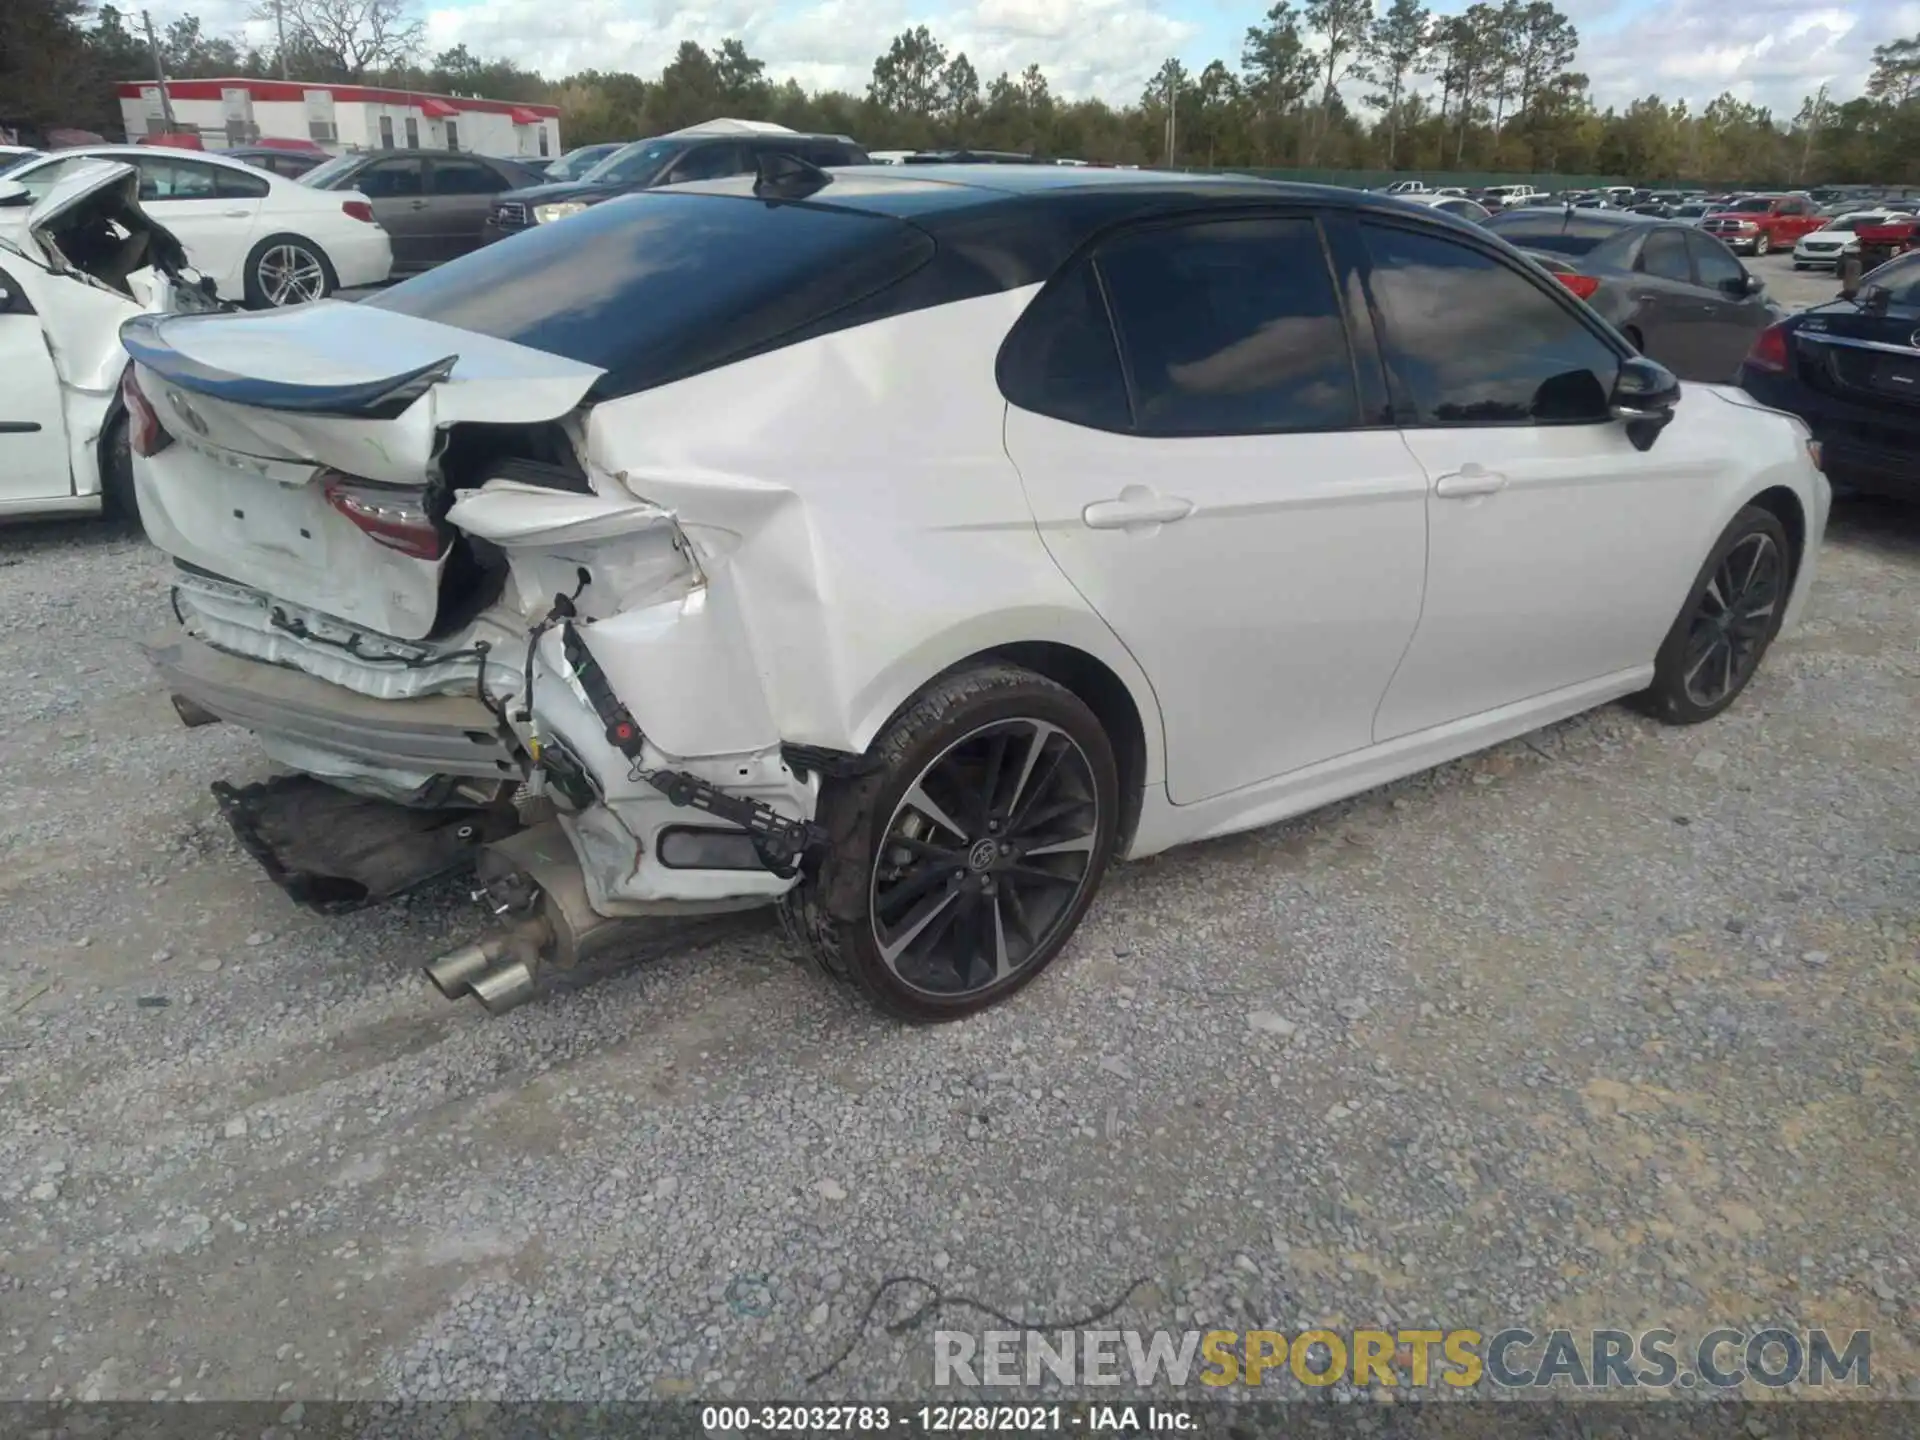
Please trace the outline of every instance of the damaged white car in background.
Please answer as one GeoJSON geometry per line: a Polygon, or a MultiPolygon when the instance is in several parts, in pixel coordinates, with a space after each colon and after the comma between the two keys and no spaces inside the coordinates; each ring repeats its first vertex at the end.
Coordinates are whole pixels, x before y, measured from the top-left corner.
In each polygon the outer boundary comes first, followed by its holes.
{"type": "Polygon", "coordinates": [[[0,207],[21,206],[27,213],[12,242],[0,238],[0,517],[108,513],[137,520],[131,488],[129,416],[119,391],[129,362],[118,335],[122,322],[143,312],[205,312],[219,309],[174,237],[139,209],[136,171],[124,163],[100,163],[70,172],[36,204],[23,187],[0,178],[0,207]]]}
{"type": "Polygon", "coordinates": [[[1629,694],[1667,723],[1706,721],[1736,699],[1811,585],[1829,494],[1804,426],[1722,387],[1680,385],[1496,236],[1392,200],[1248,180],[1038,167],[816,168],[774,157],[756,175],[647,192],[480,251],[366,301],[235,316],[135,318],[121,332],[155,425],[135,436],[136,495],[149,537],[174,558],[175,629],[149,651],[186,722],[243,724],[289,775],[217,794],[239,837],[294,898],[323,909],[360,905],[471,864],[499,927],[426,967],[439,989],[502,1009],[536,990],[536,971],[616,944],[644,917],[776,903],[818,966],[895,1016],[952,1019],[1011,995],[1060,953],[1113,860],[1279,820],[1629,694]]]}

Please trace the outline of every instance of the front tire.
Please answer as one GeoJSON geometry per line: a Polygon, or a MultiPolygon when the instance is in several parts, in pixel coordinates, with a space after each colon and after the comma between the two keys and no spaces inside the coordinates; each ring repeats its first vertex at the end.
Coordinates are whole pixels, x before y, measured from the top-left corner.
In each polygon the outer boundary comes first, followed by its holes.
{"type": "Polygon", "coordinates": [[[1711,551],[1657,655],[1654,683],[1633,700],[1641,710],[1664,723],[1690,726],[1712,718],[1730,706],[1749,683],[1780,628],[1791,589],[1794,567],[1788,536],[1778,518],[1762,508],[1747,505],[1736,516],[1711,551]]]}
{"type": "Polygon", "coordinates": [[[956,671],[936,679],[897,716],[868,752],[872,768],[855,779],[829,781],[818,814],[832,839],[826,854],[782,903],[787,931],[826,975],[854,986],[882,1013],[914,1022],[950,1021],[985,1010],[1031,982],[1057,956],[1085,914],[1113,855],[1119,810],[1117,768],[1110,740],[1089,707],[1059,684],[1018,666],[994,665],[956,671]]]}
{"type": "Polygon", "coordinates": [[[1766,256],[1771,249],[1770,238],[1767,234],[1761,233],[1754,242],[1753,254],[1756,258],[1766,256]]]}
{"type": "Polygon", "coordinates": [[[291,234],[277,234],[264,239],[251,250],[245,265],[245,290],[248,307],[255,309],[274,308],[313,302],[324,298],[338,288],[337,276],[324,252],[310,240],[291,234]]]}

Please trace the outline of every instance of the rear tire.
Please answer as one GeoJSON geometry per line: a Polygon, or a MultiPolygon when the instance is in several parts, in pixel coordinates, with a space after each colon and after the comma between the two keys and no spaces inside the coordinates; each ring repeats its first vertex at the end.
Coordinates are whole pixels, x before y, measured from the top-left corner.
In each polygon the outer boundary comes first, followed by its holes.
{"type": "Polygon", "coordinates": [[[786,931],[824,974],[857,988],[880,1012],[915,1023],[959,1019],[996,1004],[1031,982],[1063,949],[1094,897],[1115,848],[1119,811],[1117,766],[1108,736],[1087,706],[1063,686],[1020,667],[998,664],[951,672],[933,681],[901,711],[867,752],[873,768],[853,779],[828,781],[817,816],[831,837],[826,853],[781,904],[786,931]]]}
{"type": "Polygon", "coordinates": [[[129,419],[125,411],[116,406],[101,439],[99,460],[103,517],[111,524],[140,537],[145,533],[139,510],[133,477],[129,419]]]}
{"type": "Polygon", "coordinates": [[[1665,724],[1692,725],[1711,719],[1732,704],[1751,680],[1782,624],[1794,577],[1794,559],[1784,527],[1774,514],[1753,505],[1741,509],[1713,547],[1656,657],[1654,684],[1632,699],[1637,708],[1665,724]]]}
{"type": "Polygon", "coordinates": [[[259,242],[248,255],[244,271],[246,304],[253,309],[275,308],[311,302],[328,297],[338,286],[337,275],[323,250],[312,241],[293,234],[275,234],[259,242]]]}

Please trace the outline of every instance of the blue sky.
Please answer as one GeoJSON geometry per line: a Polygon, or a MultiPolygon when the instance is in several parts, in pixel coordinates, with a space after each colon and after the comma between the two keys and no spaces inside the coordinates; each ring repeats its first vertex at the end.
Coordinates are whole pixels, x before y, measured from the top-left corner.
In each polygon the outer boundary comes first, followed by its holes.
{"type": "MultiPolygon", "coordinates": [[[[924,22],[952,49],[966,51],[984,78],[1037,61],[1059,93],[1131,101],[1167,55],[1178,55],[1195,70],[1217,56],[1236,65],[1245,31],[1265,10],[1259,0],[786,0],[420,0],[432,50],[463,41],[478,53],[507,55],[553,76],[588,67],[656,74],[682,37],[710,44],[737,34],[778,78],[791,74],[807,86],[863,89],[874,56],[903,28],[924,22]]],[[[1560,0],[1583,37],[1577,66],[1592,76],[1599,103],[1621,105],[1650,92],[1700,105],[1726,90],[1791,116],[1804,96],[1825,82],[1840,99],[1860,92],[1874,44],[1920,32],[1920,0],[1560,0]]],[[[240,30],[247,0],[164,0],[154,15],[192,9],[217,33],[240,30]]],[[[1467,0],[1442,0],[1440,11],[1462,9],[1467,0]]]]}

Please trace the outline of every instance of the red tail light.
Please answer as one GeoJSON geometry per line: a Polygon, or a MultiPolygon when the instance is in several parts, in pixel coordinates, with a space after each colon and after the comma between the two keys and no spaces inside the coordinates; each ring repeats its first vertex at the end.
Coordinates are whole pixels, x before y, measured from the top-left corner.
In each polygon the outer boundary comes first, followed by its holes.
{"type": "Polygon", "coordinates": [[[369,202],[358,200],[349,200],[342,203],[342,210],[350,218],[367,223],[374,223],[375,217],[373,210],[369,202]]]}
{"type": "Polygon", "coordinates": [[[439,528],[426,510],[420,490],[380,484],[326,470],[322,490],[329,504],[377,543],[414,558],[434,560],[439,558],[445,545],[439,528]]]}
{"type": "Polygon", "coordinates": [[[157,414],[137,383],[133,367],[129,365],[123,374],[121,396],[129,420],[129,441],[133,454],[148,458],[159,453],[172,443],[173,438],[164,428],[157,414]]]}
{"type": "Polygon", "coordinates": [[[1784,322],[1767,327],[1757,335],[1744,363],[1748,367],[1768,373],[1784,373],[1790,366],[1789,342],[1784,322]]]}
{"type": "Polygon", "coordinates": [[[1600,285],[1599,278],[1578,274],[1556,272],[1556,278],[1575,295],[1583,300],[1589,300],[1597,291],[1600,285]]]}

